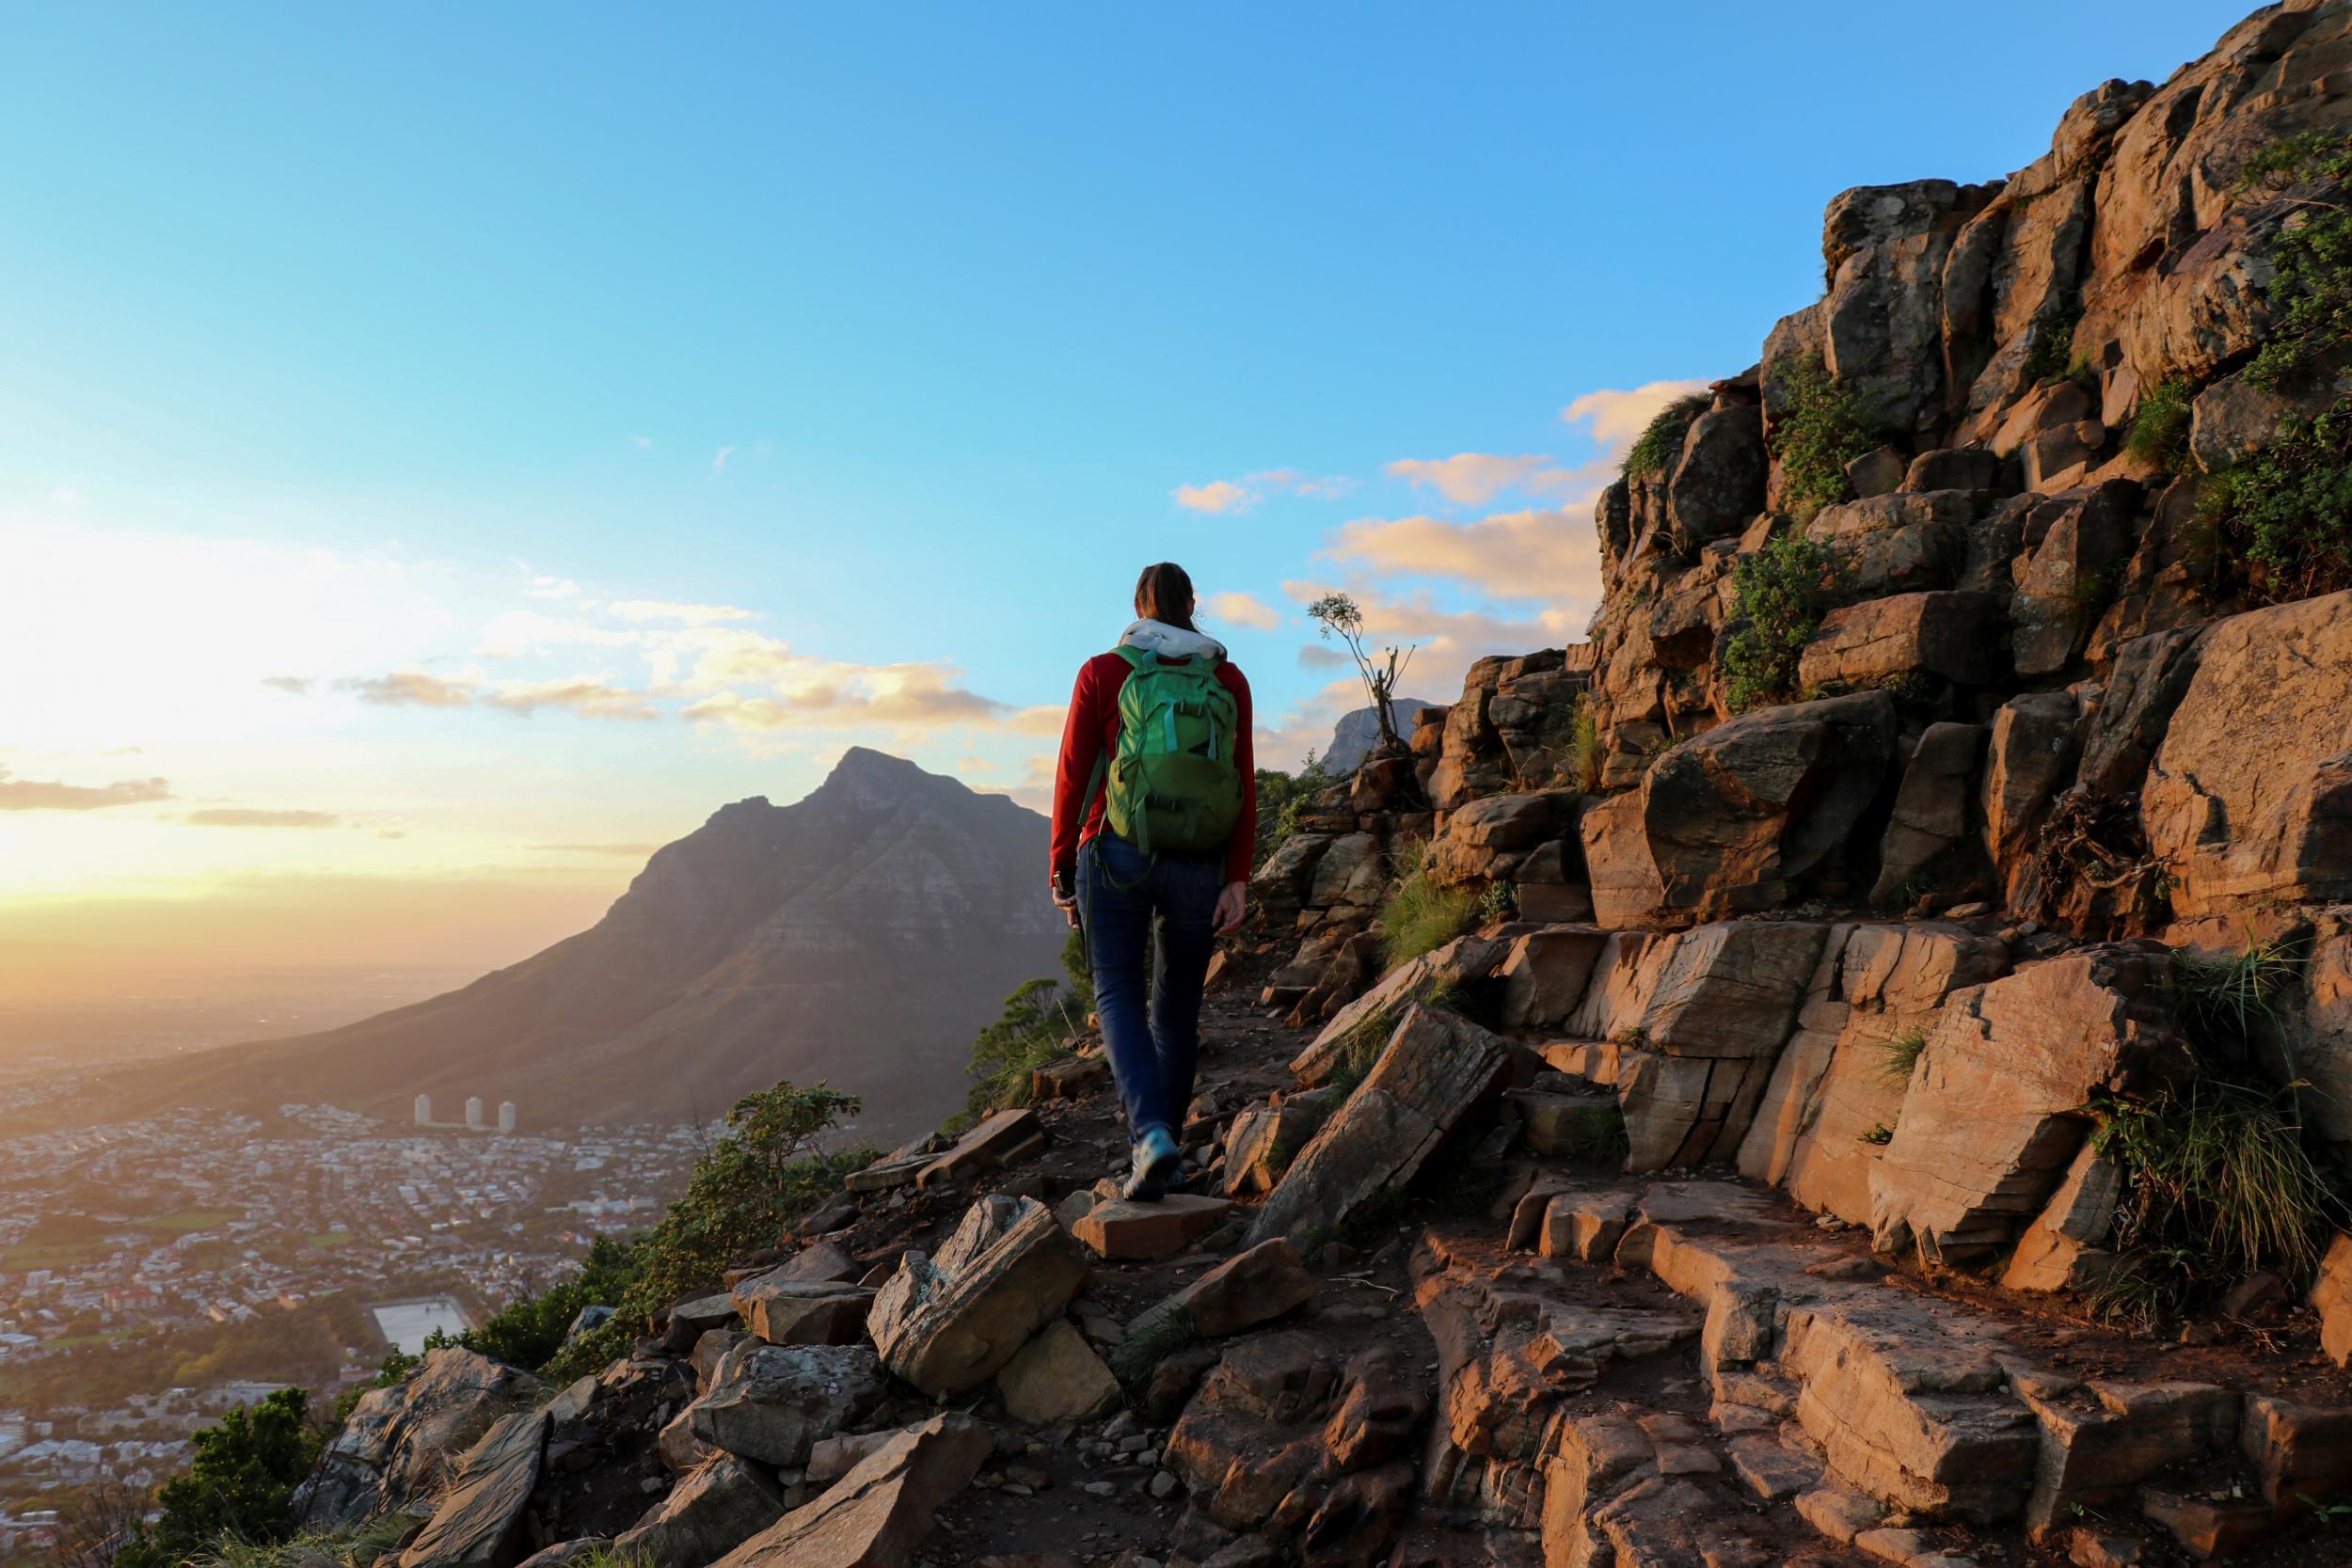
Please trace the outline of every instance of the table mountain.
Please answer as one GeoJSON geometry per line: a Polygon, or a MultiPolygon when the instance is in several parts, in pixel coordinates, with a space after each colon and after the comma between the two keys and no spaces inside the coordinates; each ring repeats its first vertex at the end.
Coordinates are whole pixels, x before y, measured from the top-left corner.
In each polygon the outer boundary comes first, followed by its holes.
{"type": "Polygon", "coordinates": [[[524,1128],[714,1117],[745,1092],[785,1077],[864,1095],[863,1132],[881,1138],[930,1124],[963,1100],[963,1059],[973,1036],[1021,981],[1056,974],[1065,930],[1044,890],[1047,824],[1040,815],[881,752],[853,747],[817,791],[787,807],[755,797],[723,807],[694,832],[659,850],[597,926],[458,990],[327,1032],[211,1053],[148,1078],[138,1097],[166,1104],[324,1101],[400,1120],[410,1117],[415,1095],[431,1094],[437,1118],[458,1119],[468,1097],[516,1102],[524,1128]]]}

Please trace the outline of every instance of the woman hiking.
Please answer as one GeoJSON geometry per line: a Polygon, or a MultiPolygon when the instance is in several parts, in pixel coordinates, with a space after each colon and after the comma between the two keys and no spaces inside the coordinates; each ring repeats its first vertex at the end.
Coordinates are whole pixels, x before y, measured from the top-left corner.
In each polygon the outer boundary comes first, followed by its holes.
{"type": "Polygon", "coordinates": [[[1254,847],[1256,805],[1249,689],[1221,644],[1193,626],[1194,587],[1183,568],[1166,562],[1145,568],[1135,590],[1136,615],[1114,648],[1081,666],[1069,705],[1055,780],[1050,870],[1055,901],[1082,927],[1094,980],[1096,1007],[1129,1126],[1132,1156],[1122,1191],[1133,1199],[1156,1200],[1184,1178],[1178,1134],[1192,1097],[1203,987],[1214,941],[1241,926],[1254,847]],[[1152,955],[1147,1010],[1146,953],[1152,955]]]}

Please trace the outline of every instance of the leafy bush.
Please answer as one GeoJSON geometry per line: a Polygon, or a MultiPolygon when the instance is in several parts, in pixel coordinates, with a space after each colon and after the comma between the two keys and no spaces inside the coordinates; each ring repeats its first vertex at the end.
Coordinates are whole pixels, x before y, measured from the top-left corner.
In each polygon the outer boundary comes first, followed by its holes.
{"type": "Polygon", "coordinates": [[[272,1544],[292,1536],[291,1501],[295,1486],[307,1477],[318,1454],[320,1438],[307,1427],[308,1396],[297,1387],[275,1391],[258,1405],[230,1412],[218,1424],[195,1433],[189,1470],[166,1483],[158,1495],[159,1519],[125,1544],[116,1560],[117,1568],[176,1568],[203,1553],[216,1552],[224,1543],[272,1544]]]}
{"type": "Polygon", "coordinates": [[[2199,499],[2199,521],[2213,530],[2229,555],[2249,571],[2250,596],[2261,602],[2282,602],[2333,592],[2352,584],[2352,400],[2346,400],[2310,420],[2293,422],[2270,447],[2208,478],[2199,499]]]}
{"type": "Polygon", "coordinates": [[[1393,879],[1379,907],[1377,918],[1384,932],[1384,959],[1391,968],[1430,952],[1470,929],[1478,916],[1478,900],[1467,890],[1438,885],[1432,875],[1430,846],[1426,840],[1409,840],[1400,847],[1392,859],[1393,879]]]}
{"type": "Polygon", "coordinates": [[[1851,499],[1852,491],[1844,472],[1845,466],[1880,444],[1869,431],[1861,398],[1834,381],[1819,354],[1775,363],[1772,375],[1781,396],[1782,409],[1772,417],[1769,446],[1780,467],[1783,502],[1802,523],[1825,506],[1851,499]]]}
{"type": "Polygon", "coordinates": [[[1298,816],[1316,793],[1334,782],[1315,754],[1311,752],[1296,775],[1268,768],[1256,768],[1258,814],[1253,865],[1262,865],[1274,850],[1298,831],[1298,816]]]}
{"type": "Polygon", "coordinates": [[[2292,379],[2322,355],[2352,340],[2352,212],[2333,208],[2281,230],[2271,245],[2270,259],[2275,272],[2264,293],[2275,315],[2271,331],[2245,371],[2247,380],[2259,387],[2277,388],[2292,379]]]}
{"type": "Polygon", "coordinates": [[[550,1379],[566,1380],[596,1370],[620,1354],[651,1315],[692,1295],[718,1290],[724,1269],[774,1243],[811,1209],[840,1191],[846,1176],[872,1162],[872,1149],[828,1150],[823,1142],[841,1117],[861,1108],[857,1098],[835,1093],[822,1083],[804,1090],[786,1081],[739,1100],[727,1115],[729,1133],[697,1158],[685,1193],[649,1231],[630,1243],[606,1277],[608,1287],[619,1284],[615,1317],[602,1327],[568,1340],[540,1370],[550,1379]]]}
{"type": "Polygon", "coordinates": [[[2297,183],[2341,182],[2352,178],[2352,137],[2337,131],[2312,130],[2284,137],[2254,151],[2242,166],[2232,190],[2240,194],[2264,186],[2281,187],[2297,183]]]}
{"type": "Polygon", "coordinates": [[[2164,382],[2142,398],[2124,436],[2124,451],[2136,459],[2169,469],[2180,468],[2186,456],[2194,389],[2186,379],[2176,378],[2164,382]]]}
{"type": "Polygon", "coordinates": [[[2071,353],[2073,337],[2083,314],[2079,303],[2067,303],[2033,325],[2033,337],[2020,372],[2029,386],[2058,375],[2074,373],[2071,353]]]}
{"type": "Polygon", "coordinates": [[[1629,481],[1646,478],[1663,472],[1669,458],[1679,451],[1691,426],[1711,405],[1711,395],[1703,392],[1687,395],[1669,404],[1651,419],[1628,451],[1621,468],[1622,477],[1629,481]]]}
{"type": "Polygon", "coordinates": [[[1794,693],[1799,659],[1804,646],[1842,590],[1843,570],[1834,551],[1792,530],[1776,537],[1735,566],[1733,616],[1740,622],[1724,645],[1720,671],[1729,705],[1737,711],[1788,700],[1794,693]]]}
{"type": "Polygon", "coordinates": [[[549,1363],[564,1347],[569,1327],[583,1308],[594,1306],[614,1307],[637,1277],[638,1264],[629,1246],[601,1236],[593,1242],[580,1272],[553,1285],[543,1292],[514,1301],[481,1326],[453,1336],[437,1329],[426,1339],[426,1351],[454,1345],[517,1367],[535,1369],[549,1363]]]}

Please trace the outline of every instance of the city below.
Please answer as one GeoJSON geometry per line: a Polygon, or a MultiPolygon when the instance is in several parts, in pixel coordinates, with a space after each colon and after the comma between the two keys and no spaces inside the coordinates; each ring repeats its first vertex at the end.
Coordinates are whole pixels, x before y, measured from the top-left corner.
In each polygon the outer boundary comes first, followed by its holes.
{"type": "Polygon", "coordinates": [[[409,1128],[323,1104],[287,1103],[260,1117],[189,1109],[152,1119],[35,1132],[0,1140],[0,1560],[40,1549],[72,1498],[109,1482],[143,1490],[185,1465],[191,1433],[280,1386],[302,1386],[321,1403],[372,1378],[393,1349],[414,1354],[436,1330],[454,1333],[573,1270],[591,1241],[645,1228],[676,1193],[718,1129],[644,1124],[557,1136],[518,1133],[516,1105],[468,1100],[462,1122],[439,1122],[421,1094],[409,1128]]]}

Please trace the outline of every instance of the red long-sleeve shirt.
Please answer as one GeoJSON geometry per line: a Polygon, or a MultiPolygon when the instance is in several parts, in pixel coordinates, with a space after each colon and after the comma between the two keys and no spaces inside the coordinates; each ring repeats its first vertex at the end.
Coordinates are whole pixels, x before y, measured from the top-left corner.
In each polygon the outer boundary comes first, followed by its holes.
{"type": "MultiPolygon", "coordinates": [[[[1073,875],[1079,847],[1101,830],[1105,801],[1099,794],[1081,822],[1096,764],[1115,753],[1120,730],[1119,696],[1132,668],[1123,656],[1112,651],[1091,657],[1079,671],[1068,708],[1054,784],[1050,870],[1073,875]]],[[[1257,810],[1251,699],[1247,679],[1232,662],[1220,662],[1215,675],[1234,698],[1237,711],[1234,756],[1242,789],[1241,812],[1225,854],[1227,882],[1248,880],[1254,856],[1257,810]]]]}

